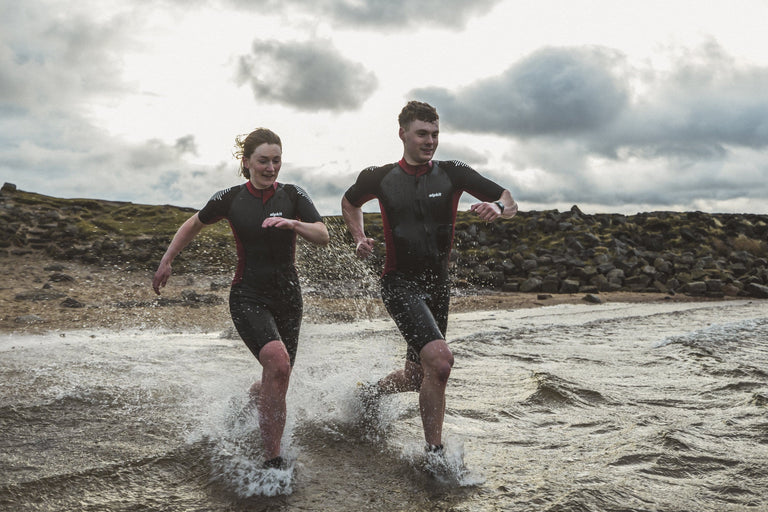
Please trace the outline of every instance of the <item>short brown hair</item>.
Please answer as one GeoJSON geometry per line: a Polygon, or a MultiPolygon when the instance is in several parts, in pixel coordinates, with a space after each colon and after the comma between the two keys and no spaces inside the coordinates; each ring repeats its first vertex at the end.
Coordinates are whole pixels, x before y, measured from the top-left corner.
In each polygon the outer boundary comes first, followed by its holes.
{"type": "Polygon", "coordinates": [[[398,120],[400,127],[407,129],[410,124],[415,120],[419,120],[431,123],[437,121],[439,117],[435,108],[427,103],[412,100],[407,103],[398,116],[398,120]]]}
{"type": "Polygon", "coordinates": [[[277,144],[282,150],[282,145],[280,137],[272,131],[266,128],[258,128],[248,134],[238,135],[235,140],[235,149],[233,156],[239,160],[240,164],[240,172],[245,178],[250,179],[250,171],[243,166],[242,160],[250,158],[255,149],[263,144],[277,144]]]}

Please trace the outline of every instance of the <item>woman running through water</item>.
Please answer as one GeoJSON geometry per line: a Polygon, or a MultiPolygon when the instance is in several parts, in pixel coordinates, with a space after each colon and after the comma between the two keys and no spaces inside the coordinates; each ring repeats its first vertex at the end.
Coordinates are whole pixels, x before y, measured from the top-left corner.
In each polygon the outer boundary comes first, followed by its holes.
{"type": "Polygon", "coordinates": [[[225,218],[229,222],[237,245],[238,262],[229,297],[230,313],[238,333],[262,366],[262,377],[250,389],[251,402],[257,405],[260,429],[265,451],[265,467],[283,467],[280,444],[286,421],[286,396],[291,372],[296,356],[303,306],[298,276],[294,263],[294,251],[297,234],[311,243],[326,245],[330,239],[326,226],[307,193],[297,185],[278,183],[277,179],[282,163],[282,142],[272,130],[260,128],[245,136],[236,138],[236,155],[240,162],[241,173],[249,181],[214,194],[204,207],[181,225],[165,253],[154,276],[152,285],[157,295],[171,277],[173,260],[205,227],[225,218]]]}

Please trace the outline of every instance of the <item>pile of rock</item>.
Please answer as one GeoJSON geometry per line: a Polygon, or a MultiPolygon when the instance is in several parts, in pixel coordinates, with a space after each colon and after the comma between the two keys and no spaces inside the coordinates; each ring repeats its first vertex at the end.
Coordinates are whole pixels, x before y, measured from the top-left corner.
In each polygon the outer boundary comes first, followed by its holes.
{"type": "MultiPolygon", "coordinates": [[[[514,219],[489,224],[477,221],[473,213],[458,213],[451,270],[456,284],[530,293],[592,293],[612,291],[683,293],[696,296],[721,297],[726,295],[768,298],[768,215],[744,214],[709,214],[698,212],[651,212],[627,216],[618,214],[584,214],[575,205],[569,212],[541,211],[520,212],[514,219]]],[[[7,183],[0,194],[0,254],[22,254],[40,251],[58,260],[74,260],[97,265],[154,270],[180,223],[192,213],[192,209],[94,200],[66,200],[18,191],[7,183]]],[[[360,264],[353,255],[351,240],[340,216],[326,217],[332,242],[326,249],[300,243],[298,252],[302,275],[315,282],[340,281],[367,282],[380,271],[385,256],[380,214],[366,214],[366,232],[378,240],[376,254],[367,264],[360,264]]],[[[223,224],[206,230],[175,261],[176,272],[207,272],[234,267],[236,257],[228,227],[223,224]]]]}
{"type": "Polygon", "coordinates": [[[492,287],[510,291],[557,293],[591,293],[603,291],[623,291],[684,293],[697,296],[720,297],[727,295],[743,295],[768,298],[768,215],[655,212],[628,216],[613,214],[585,215],[575,205],[570,211],[522,212],[514,220],[490,225],[462,222],[457,225],[456,275],[468,281],[486,283],[492,287]]]}

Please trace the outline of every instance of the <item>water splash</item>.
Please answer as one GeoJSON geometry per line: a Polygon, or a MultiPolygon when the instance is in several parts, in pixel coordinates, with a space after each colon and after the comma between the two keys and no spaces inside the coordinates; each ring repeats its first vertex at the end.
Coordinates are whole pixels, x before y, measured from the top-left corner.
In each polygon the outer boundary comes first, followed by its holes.
{"type": "MultiPolygon", "coordinates": [[[[296,459],[289,446],[291,429],[287,424],[283,444],[286,464],[286,468],[263,468],[265,459],[262,447],[262,442],[258,424],[258,414],[256,410],[240,403],[237,399],[232,399],[227,407],[218,418],[218,424],[209,425],[206,430],[197,433],[206,448],[205,452],[210,466],[210,481],[215,483],[231,491],[240,498],[251,498],[255,496],[268,496],[289,495],[293,493],[295,479],[296,459]]],[[[195,443],[195,436],[189,439],[195,443]]]]}
{"type": "Polygon", "coordinates": [[[464,446],[463,442],[451,438],[447,440],[444,449],[439,453],[425,451],[423,445],[412,443],[402,448],[401,458],[409,464],[412,468],[443,486],[473,487],[484,484],[485,480],[480,474],[467,467],[464,460],[464,446]]]}
{"type": "Polygon", "coordinates": [[[385,312],[379,298],[379,274],[383,265],[383,247],[378,244],[373,256],[366,260],[361,260],[355,255],[354,246],[342,220],[338,218],[326,219],[326,226],[330,235],[330,242],[326,247],[320,247],[298,240],[296,260],[304,295],[308,299],[305,303],[305,314],[321,322],[348,322],[381,317],[385,312]]]}

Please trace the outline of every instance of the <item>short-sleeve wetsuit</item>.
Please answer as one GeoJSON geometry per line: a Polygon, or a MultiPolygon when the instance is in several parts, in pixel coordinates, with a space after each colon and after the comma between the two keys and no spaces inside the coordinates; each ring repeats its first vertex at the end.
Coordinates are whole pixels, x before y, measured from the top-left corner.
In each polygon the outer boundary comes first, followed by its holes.
{"type": "Polygon", "coordinates": [[[462,161],[434,161],[418,167],[411,166],[402,160],[398,163],[362,170],[355,183],[345,192],[346,199],[357,208],[374,197],[379,200],[386,247],[385,264],[381,280],[382,300],[408,344],[408,360],[418,363],[420,350],[432,340],[445,339],[450,295],[448,269],[459,197],[465,191],[483,201],[499,200],[504,189],[494,182],[482,176],[462,161]]]}
{"type": "Polygon", "coordinates": [[[223,219],[228,220],[236,241],[238,262],[229,297],[230,310],[235,327],[247,346],[257,358],[262,347],[272,340],[281,340],[285,345],[293,365],[296,355],[303,305],[298,276],[294,263],[296,235],[295,231],[276,228],[262,228],[262,222],[269,217],[283,217],[312,223],[323,221],[307,193],[296,185],[275,183],[274,186],[262,191],[254,188],[249,182],[216,193],[198,214],[201,223],[211,224],[223,219]]]}

